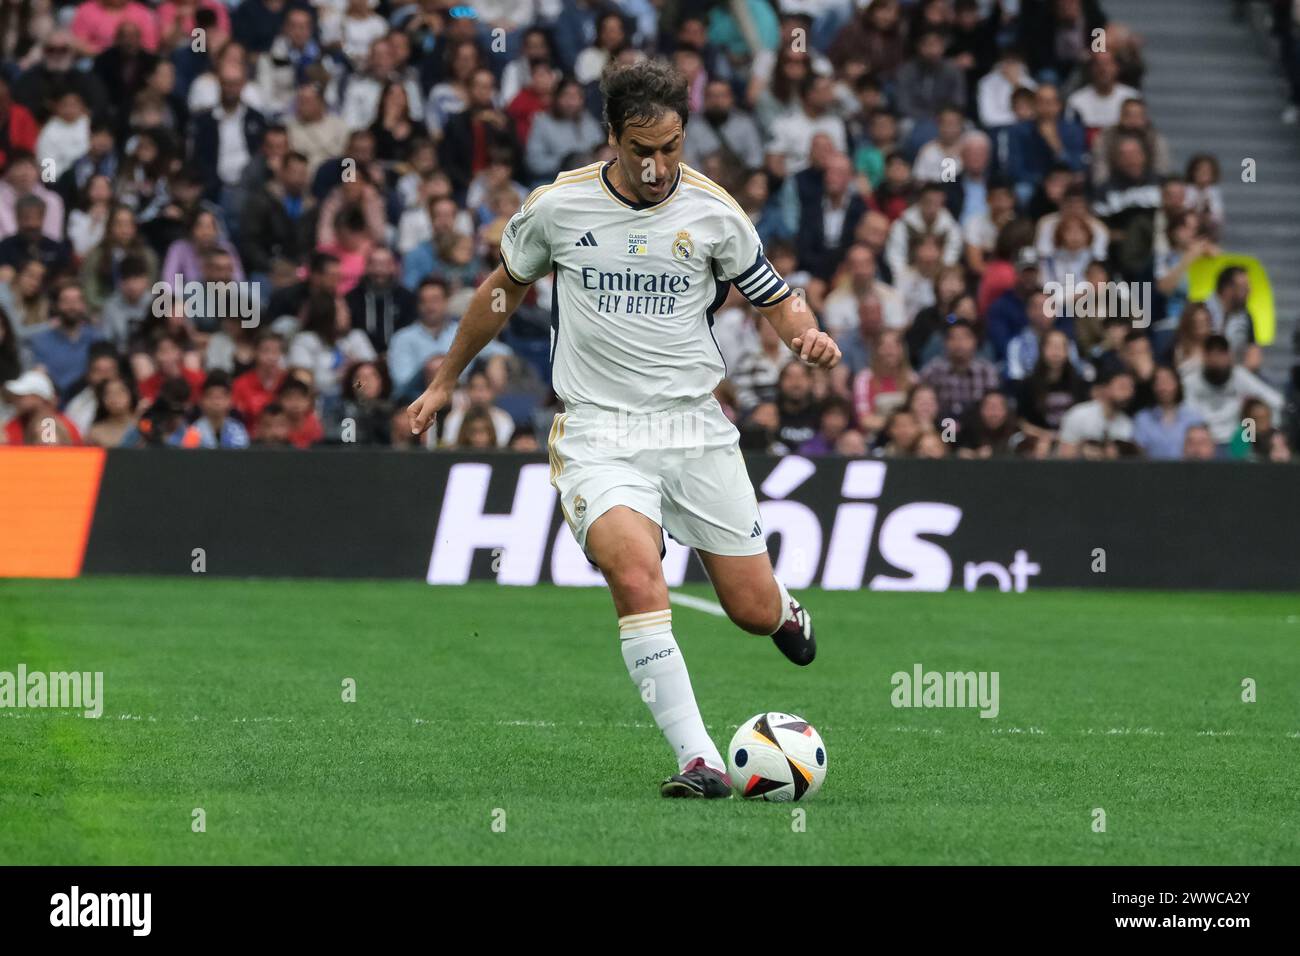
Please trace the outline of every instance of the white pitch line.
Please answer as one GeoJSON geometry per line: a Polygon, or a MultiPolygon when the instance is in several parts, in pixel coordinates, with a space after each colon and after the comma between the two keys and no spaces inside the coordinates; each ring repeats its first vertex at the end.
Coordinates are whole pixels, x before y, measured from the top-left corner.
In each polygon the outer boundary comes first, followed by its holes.
{"type": "Polygon", "coordinates": [[[719,617],[725,617],[726,613],[720,605],[713,601],[688,595],[669,591],[670,603],[678,604],[719,617]]]}

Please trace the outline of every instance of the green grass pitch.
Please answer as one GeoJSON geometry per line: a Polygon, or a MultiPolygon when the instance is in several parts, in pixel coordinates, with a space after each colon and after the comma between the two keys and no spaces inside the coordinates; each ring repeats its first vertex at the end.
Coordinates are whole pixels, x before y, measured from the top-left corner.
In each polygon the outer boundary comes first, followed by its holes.
{"type": "Polygon", "coordinates": [[[0,669],[103,671],[106,707],[98,721],[56,710],[0,710],[0,864],[486,864],[503,863],[724,864],[1300,864],[1300,610],[1294,596],[1082,592],[905,594],[800,592],[818,627],[820,657],[805,671],[790,666],[766,639],[743,635],[723,619],[678,606],[673,620],[706,722],[724,751],[738,721],[769,708],[801,714],[820,728],[827,744],[829,776],[798,829],[788,803],[663,801],[656,786],[673,761],[620,661],[610,597],[602,590],[428,587],[419,583],[241,581],[199,578],[0,582],[0,669]],[[918,662],[927,669],[1000,672],[1000,714],[984,720],[973,710],[895,709],[889,676],[918,662]],[[1242,702],[1242,679],[1258,681],[1258,702],[1242,702]],[[342,701],[344,678],[356,680],[356,702],[342,701]],[[195,807],[206,814],[206,833],[190,829],[195,807]],[[1105,810],[1106,832],[1093,831],[1094,808],[1105,810]]]}

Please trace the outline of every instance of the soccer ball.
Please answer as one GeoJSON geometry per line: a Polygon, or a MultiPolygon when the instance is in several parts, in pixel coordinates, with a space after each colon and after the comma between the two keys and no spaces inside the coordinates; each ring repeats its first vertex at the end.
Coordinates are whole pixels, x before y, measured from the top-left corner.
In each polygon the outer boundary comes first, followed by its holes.
{"type": "Polygon", "coordinates": [[[742,723],[731,741],[728,757],[728,768],[733,782],[744,798],[780,802],[787,802],[810,798],[820,789],[826,774],[827,764],[824,744],[818,732],[802,717],[778,712],[759,713],[742,723]]]}

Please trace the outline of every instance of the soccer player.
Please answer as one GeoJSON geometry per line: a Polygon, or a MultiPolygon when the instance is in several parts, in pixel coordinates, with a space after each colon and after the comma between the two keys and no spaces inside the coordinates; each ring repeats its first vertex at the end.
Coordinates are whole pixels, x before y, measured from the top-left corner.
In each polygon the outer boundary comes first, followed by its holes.
{"type": "Polygon", "coordinates": [[[839,349],[767,260],[751,220],[722,188],[680,161],[688,112],[687,83],[669,65],[646,61],[609,69],[602,78],[605,118],[615,159],[566,172],[533,193],[509,222],[502,239],[502,263],[475,293],[442,366],[424,393],[408,408],[413,434],[421,434],[448,404],[461,372],[504,326],[532,283],[550,273],[554,280],[551,341],[554,391],[565,404],[550,433],[551,473],[565,519],[589,559],[602,571],[613,595],[625,665],[678,759],[679,771],[660,785],[663,796],[719,798],[732,795],[725,763],[705,729],[673,631],[668,589],[662,571],[663,531],[697,552],[727,615],[746,632],[770,636],[785,656],[799,666],[812,662],[816,648],[810,615],[773,575],[754,492],[738,447],[738,434],[712,395],[726,371],[711,330],[712,316],[732,283],[761,312],[801,361],[829,369],[840,360],[839,349]]]}

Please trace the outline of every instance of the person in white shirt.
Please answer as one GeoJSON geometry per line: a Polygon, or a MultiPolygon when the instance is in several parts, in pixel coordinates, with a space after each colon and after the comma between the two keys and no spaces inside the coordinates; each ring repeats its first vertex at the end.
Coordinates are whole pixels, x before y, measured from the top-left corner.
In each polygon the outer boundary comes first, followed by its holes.
{"type": "Polygon", "coordinates": [[[963,249],[963,238],[960,226],[945,206],[946,194],[941,183],[929,183],[924,186],[916,203],[906,209],[890,228],[885,253],[885,257],[895,281],[906,272],[911,252],[922,235],[934,235],[941,243],[943,265],[954,265],[960,260],[963,249]]]}
{"type": "MultiPolygon", "coordinates": [[[[476,291],[449,352],[425,392],[408,409],[412,434],[422,434],[451,399],[459,374],[502,329],[538,279],[554,275],[552,386],[566,409],[555,417],[548,442],[551,480],[573,539],[566,573],[587,573],[583,554],[605,575],[618,616],[620,651],[634,688],[653,678],[655,695],[641,695],[673,755],[677,770],[659,785],[664,797],[726,798],[733,794],[725,763],[704,725],[674,632],[662,563],[665,531],[678,544],[696,550],[732,622],[754,635],[770,635],[776,647],[796,665],[812,663],[816,650],[810,615],[773,574],[758,504],[739,449],[740,435],[712,394],[727,373],[709,327],[721,283],[732,283],[771,323],[795,358],[826,369],[839,363],[839,349],[772,264],[748,215],[720,186],[680,162],[690,107],[684,77],[662,62],[646,60],[604,73],[602,82],[613,160],[568,171],[533,193],[503,232],[500,265],[476,291]]],[[[501,579],[510,579],[509,557],[501,579]]]]}
{"type": "Polygon", "coordinates": [[[1231,345],[1223,335],[1215,334],[1206,338],[1200,364],[1183,371],[1182,378],[1187,404],[1203,417],[1216,445],[1227,446],[1240,424],[1244,401],[1251,398],[1263,401],[1270,407],[1275,418],[1281,416],[1284,400],[1282,394],[1241,365],[1234,362],[1231,345]]]}
{"type": "Polygon", "coordinates": [[[322,15],[320,24],[322,45],[339,47],[352,63],[357,66],[364,62],[374,41],[387,34],[389,28],[386,20],[372,11],[372,7],[377,6],[377,0],[347,0],[346,10],[340,16],[322,15]]]}
{"type": "Polygon", "coordinates": [[[1108,52],[1098,52],[1093,54],[1090,66],[1090,83],[1071,94],[1067,100],[1067,108],[1076,114],[1085,127],[1096,130],[1116,125],[1119,121],[1121,109],[1125,101],[1131,98],[1140,97],[1140,93],[1132,87],[1118,82],[1119,69],[1112,54],[1108,52]]]}
{"type": "Polygon", "coordinates": [[[43,166],[46,161],[52,161],[55,175],[60,176],[90,149],[90,120],[89,113],[79,93],[69,89],[57,99],[55,114],[48,119],[37,140],[36,153],[43,166]]]}
{"type": "Polygon", "coordinates": [[[836,152],[847,153],[847,134],[843,120],[831,111],[834,94],[834,83],[829,77],[811,76],[804,81],[800,108],[776,120],[772,125],[771,141],[767,148],[767,166],[773,174],[782,178],[793,177],[808,167],[813,139],[818,134],[827,135],[836,152]]]}
{"type": "Polygon", "coordinates": [[[1074,405],[1063,416],[1059,433],[1058,456],[1067,459],[1080,457],[1083,444],[1088,443],[1106,446],[1115,441],[1132,442],[1134,433],[1134,422],[1123,410],[1132,400],[1134,393],[1133,374],[1126,370],[1111,372],[1110,378],[1094,386],[1094,399],[1074,405]]]}
{"type": "Polygon", "coordinates": [[[348,128],[339,116],[328,113],[320,91],[314,84],[307,83],[298,88],[295,103],[295,115],[287,124],[290,148],[308,158],[308,176],[313,176],[322,163],[343,154],[348,138],[348,128]]]}
{"type": "Polygon", "coordinates": [[[840,269],[840,280],[826,297],[821,312],[823,328],[836,338],[858,326],[861,301],[874,295],[881,303],[884,326],[890,329],[904,329],[908,323],[902,296],[891,286],[878,279],[875,255],[866,244],[859,242],[851,246],[846,253],[840,269]]]}
{"type": "Polygon", "coordinates": [[[919,182],[955,182],[962,172],[961,150],[963,137],[964,118],[961,110],[956,107],[944,107],[937,115],[937,137],[926,143],[918,152],[913,168],[913,176],[919,182]]]}
{"type": "Polygon", "coordinates": [[[1012,95],[1018,89],[1033,91],[1037,89],[1037,84],[1027,73],[1022,55],[1014,49],[1007,49],[994,68],[980,80],[977,86],[977,104],[980,124],[989,130],[1012,125],[1020,120],[1012,107],[1012,95]]]}

